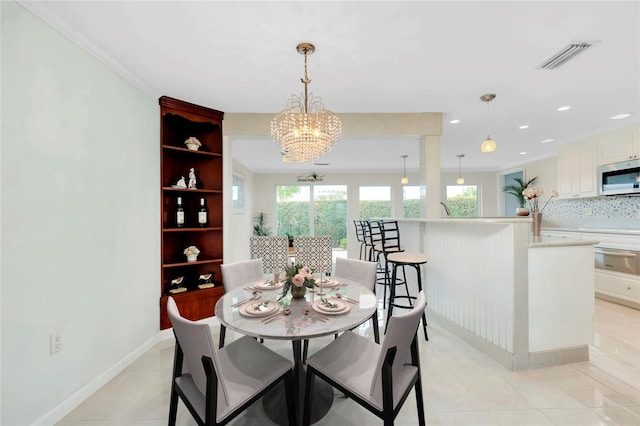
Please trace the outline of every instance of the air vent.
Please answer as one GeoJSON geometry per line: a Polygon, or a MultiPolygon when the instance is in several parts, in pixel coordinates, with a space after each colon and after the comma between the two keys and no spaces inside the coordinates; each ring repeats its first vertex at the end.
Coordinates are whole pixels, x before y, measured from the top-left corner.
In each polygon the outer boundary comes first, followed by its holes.
{"type": "Polygon", "coordinates": [[[329,166],[329,163],[314,163],[314,165],[319,166],[329,166]]]}
{"type": "Polygon", "coordinates": [[[556,69],[567,62],[594,45],[596,42],[574,42],[569,45],[561,50],[543,63],[539,68],[544,69],[556,69]]]}

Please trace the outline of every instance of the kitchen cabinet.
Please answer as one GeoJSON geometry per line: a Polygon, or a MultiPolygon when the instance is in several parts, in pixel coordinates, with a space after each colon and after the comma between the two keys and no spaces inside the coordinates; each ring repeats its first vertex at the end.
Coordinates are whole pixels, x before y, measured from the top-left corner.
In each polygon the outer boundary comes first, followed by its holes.
{"type": "Polygon", "coordinates": [[[596,163],[596,151],[594,142],[587,142],[562,151],[558,154],[558,186],[559,198],[568,198],[591,197],[597,196],[596,163]]]}
{"type": "Polygon", "coordinates": [[[598,141],[598,165],[625,161],[631,159],[640,159],[640,128],[636,127],[626,127],[612,132],[608,133],[606,138],[603,138],[598,141]]]}

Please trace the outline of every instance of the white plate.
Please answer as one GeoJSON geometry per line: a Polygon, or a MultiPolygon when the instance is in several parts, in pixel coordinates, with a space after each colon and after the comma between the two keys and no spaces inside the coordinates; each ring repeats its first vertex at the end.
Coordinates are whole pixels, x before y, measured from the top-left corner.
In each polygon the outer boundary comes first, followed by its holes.
{"type": "Polygon", "coordinates": [[[269,315],[276,312],[279,307],[277,303],[273,301],[268,301],[265,306],[265,301],[253,301],[245,304],[241,306],[239,311],[241,315],[251,317],[261,317],[269,315]]]}
{"type": "Polygon", "coordinates": [[[317,301],[313,303],[312,308],[316,311],[323,314],[334,315],[346,313],[351,309],[350,305],[347,303],[338,299],[327,299],[332,303],[338,306],[335,308],[331,308],[324,305],[322,301],[317,301]]]}
{"type": "Polygon", "coordinates": [[[315,281],[317,286],[324,288],[328,288],[337,286],[339,283],[337,280],[333,279],[324,279],[324,281],[318,280],[315,281]]]}
{"type": "Polygon", "coordinates": [[[273,283],[273,281],[271,280],[261,280],[257,282],[256,282],[254,286],[258,289],[265,290],[278,289],[282,287],[283,286],[283,282],[273,283]]]}

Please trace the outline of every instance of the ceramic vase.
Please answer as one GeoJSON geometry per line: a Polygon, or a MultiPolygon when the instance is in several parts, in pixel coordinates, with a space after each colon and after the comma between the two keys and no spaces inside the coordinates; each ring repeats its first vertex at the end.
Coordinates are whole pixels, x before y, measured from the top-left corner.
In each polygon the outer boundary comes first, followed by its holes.
{"type": "Polygon", "coordinates": [[[291,292],[292,298],[296,299],[299,298],[304,298],[306,293],[306,286],[298,287],[292,284],[291,288],[291,292]]]}

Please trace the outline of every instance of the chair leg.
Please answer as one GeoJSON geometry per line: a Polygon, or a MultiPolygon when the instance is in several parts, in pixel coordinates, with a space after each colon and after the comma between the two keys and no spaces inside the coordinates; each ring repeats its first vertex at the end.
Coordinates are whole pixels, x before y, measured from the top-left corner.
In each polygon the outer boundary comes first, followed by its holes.
{"type": "MultiPolygon", "coordinates": [[[[390,294],[389,299],[389,307],[387,311],[387,315],[384,332],[386,333],[388,325],[389,320],[392,315],[393,309],[393,301],[395,297],[395,285],[391,285],[389,290],[390,294]]],[[[394,264],[393,267],[392,278],[392,282],[396,283],[395,282],[397,277],[397,264],[394,264]]]]}
{"type": "Polygon", "coordinates": [[[421,385],[420,370],[418,370],[418,378],[415,385],[415,390],[417,409],[418,413],[419,426],[425,426],[425,420],[424,405],[422,389],[421,385]]]}
{"type": "MultiPolygon", "coordinates": [[[[426,317],[424,312],[422,312],[422,320],[423,330],[426,342],[427,340],[428,342],[427,324],[426,317]]],[[[422,291],[422,287],[420,269],[419,265],[415,265],[417,272],[417,274],[418,292],[422,291]]]]}
{"type": "Polygon", "coordinates": [[[315,377],[314,373],[313,368],[307,368],[306,382],[305,389],[305,395],[303,413],[302,426],[310,426],[311,406],[311,402],[313,397],[313,393],[315,377]]]}
{"type": "Polygon", "coordinates": [[[377,307],[372,318],[373,324],[374,334],[374,338],[375,342],[379,344],[380,343],[379,330],[378,316],[377,307]]]}
{"type": "Polygon", "coordinates": [[[294,386],[293,381],[294,379],[292,370],[290,370],[285,376],[284,382],[288,416],[288,420],[290,425],[296,425],[298,424],[296,415],[295,402],[293,387],[294,386]]]}
{"type": "Polygon", "coordinates": [[[219,349],[223,348],[223,347],[225,343],[226,327],[223,325],[220,326],[219,343],[219,349]]]}
{"type": "Polygon", "coordinates": [[[177,410],[178,399],[178,395],[174,388],[175,384],[172,384],[172,387],[170,401],[170,408],[169,413],[168,426],[175,426],[176,422],[177,410]]]}

